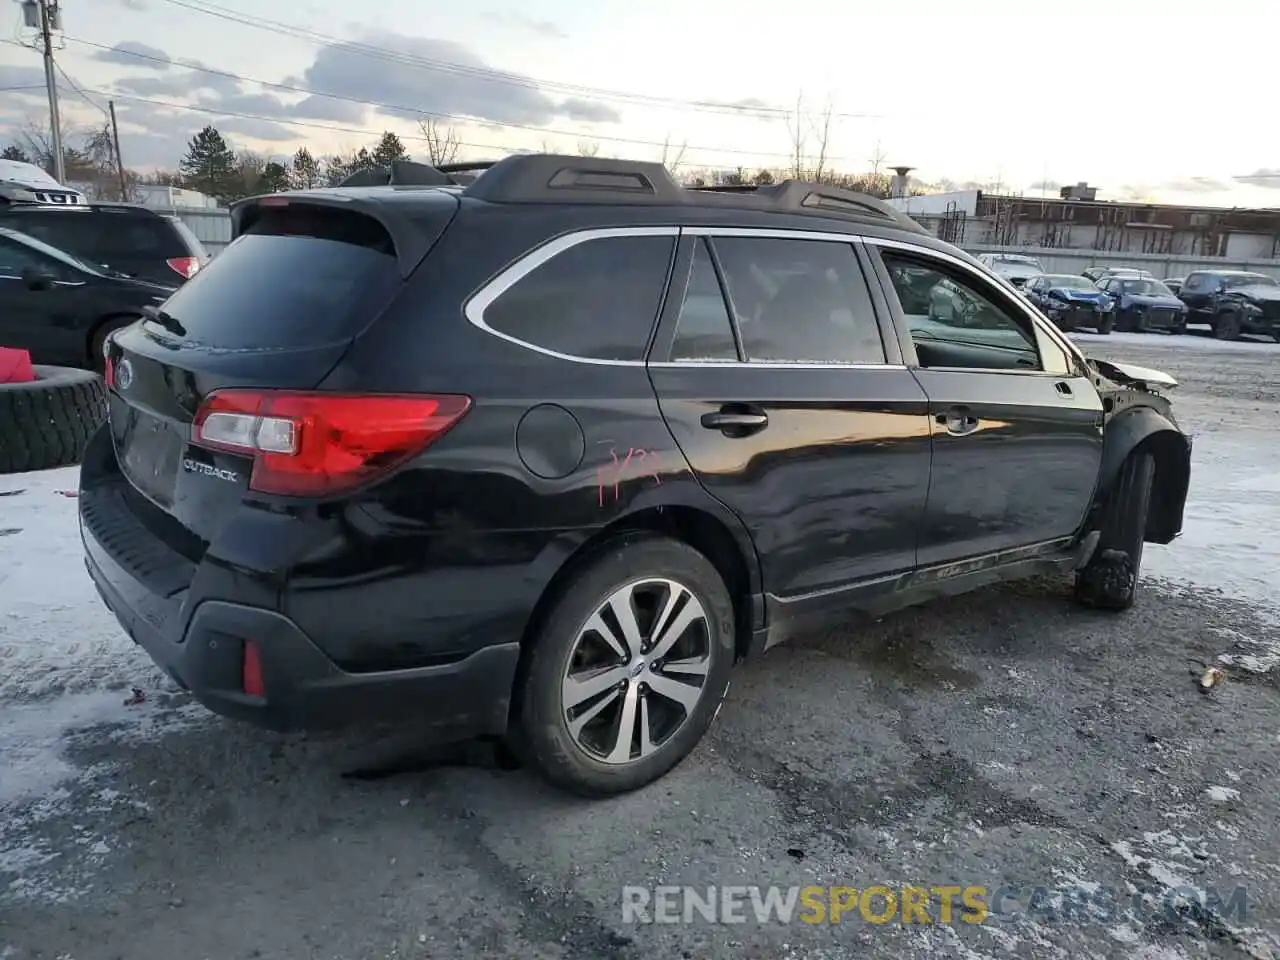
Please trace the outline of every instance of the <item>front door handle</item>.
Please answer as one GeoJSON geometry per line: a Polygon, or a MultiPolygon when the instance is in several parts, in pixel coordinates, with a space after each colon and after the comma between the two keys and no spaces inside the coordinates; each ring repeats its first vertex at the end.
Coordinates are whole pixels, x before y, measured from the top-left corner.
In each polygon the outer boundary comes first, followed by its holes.
{"type": "Polygon", "coordinates": [[[980,419],[975,416],[965,407],[955,407],[942,414],[938,414],[935,419],[937,423],[946,427],[947,432],[955,436],[964,436],[975,432],[980,424],[980,419]]]}
{"type": "Polygon", "coordinates": [[[1065,397],[1073,397],[1073,391],[1069,383],[1063,381],[1055,382],[1055,390],[1061,395],[1065,397]]]}
{"type": "Polygon", "coordinates": [[[703,428],[719,430],[730,436],[742,436],[762,430],[768,425],[769,419],[764,411],[743,405],[725,405],[719,411],[704,413],[700,419],[703,428]]]}

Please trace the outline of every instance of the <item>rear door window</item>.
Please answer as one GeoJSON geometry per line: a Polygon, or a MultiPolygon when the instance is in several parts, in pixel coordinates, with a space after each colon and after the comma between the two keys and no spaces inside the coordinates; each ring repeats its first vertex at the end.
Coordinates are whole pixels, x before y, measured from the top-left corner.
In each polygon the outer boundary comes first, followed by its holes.
{"type": "Polygon", "coordinates": [[[704,238],[699,238],[695,248],[690,275],[679,317],[671,354],[673,360],[696,361],[700,360],[737,361],[739,357],[729,313],[717,274],[704,238]]]}
{"type": "Polygon", "coordinates": [[[644,357],[663,296],[675,243],[675,236],[620,236],[586,240],[560,252],[515,282],[484,309],[483,320],[490,329],[524,343],[567,356],[604,360],[637,361],[644,357]]]}
{"type": "Polygon", "coordinates": [[[719,258],[747,361],[776,362],[879,364],[887,362],[884,347],[861,268],[851,244],[833,241],[752,237],[714,237],[713,244],[719,258]]]}
{"type": "MultiPolygon", "coordinates": [[[[323,345],[355,337],[384,308],[401,285],[393,242],[381,224],[361,214],[296,204],[278,211],[265,211],[253,225],[166,301],[163,309],[184,327],[184,340],[215,348],[263,350],[323,345]]],[[[156,327],[161,336],[174,336],[156,327]]]]}

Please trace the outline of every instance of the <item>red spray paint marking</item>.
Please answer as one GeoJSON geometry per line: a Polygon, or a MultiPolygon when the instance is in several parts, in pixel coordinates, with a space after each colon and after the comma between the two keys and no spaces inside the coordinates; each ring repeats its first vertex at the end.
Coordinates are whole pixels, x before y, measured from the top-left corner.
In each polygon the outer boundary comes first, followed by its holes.
{"type": "Polygon", "coordinates": [[[596,467],[598,504],[602,508],[609,502],[617,502],[620,498],[621,485],[625,481],[642,477],[652,478],[658,486],[662,484],[660,451],[630,447],[623,458],[619,460],[616,447],[611,445],[609,449],[610,463],[596,467]],[[645,466],[650,457],[653,461],[653,466],[645,466]],[[612,495],[611,500],[607,492],[612,487],[612,495]]]}

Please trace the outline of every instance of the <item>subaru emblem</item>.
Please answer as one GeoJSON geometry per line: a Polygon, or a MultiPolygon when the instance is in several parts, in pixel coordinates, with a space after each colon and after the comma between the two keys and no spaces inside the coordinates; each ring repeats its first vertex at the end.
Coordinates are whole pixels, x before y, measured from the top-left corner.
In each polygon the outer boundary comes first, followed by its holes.
{"type": "Polygon", "coordinates": [[[119,390],[126,390],[132,385],[134,374],[131,362],[127,359],[122,361],[115,371],[115,384],[119,390]]]}

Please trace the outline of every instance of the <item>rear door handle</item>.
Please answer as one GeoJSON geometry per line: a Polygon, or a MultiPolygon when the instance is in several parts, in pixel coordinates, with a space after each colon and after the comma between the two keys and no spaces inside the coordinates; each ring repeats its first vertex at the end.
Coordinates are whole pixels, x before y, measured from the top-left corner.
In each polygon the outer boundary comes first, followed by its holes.
{"type": "Polygon", "coordinates": [[[701,423],[704,428],[718,430],[730,435],[743,435],[764,429],[768,424],[769,418],[762,410],[728,405],[718,411],[702,414],[701,423]]]}
{"type": "Polygon", "coordinates": [[[976,431],[980,425],[980,419],[973,415],[967,407],[955,407],[942,414],[938,414],[935,418],[937,423],[946,427],[947,432],[955,436],[962,436],[970,434],[976,431]]]}

